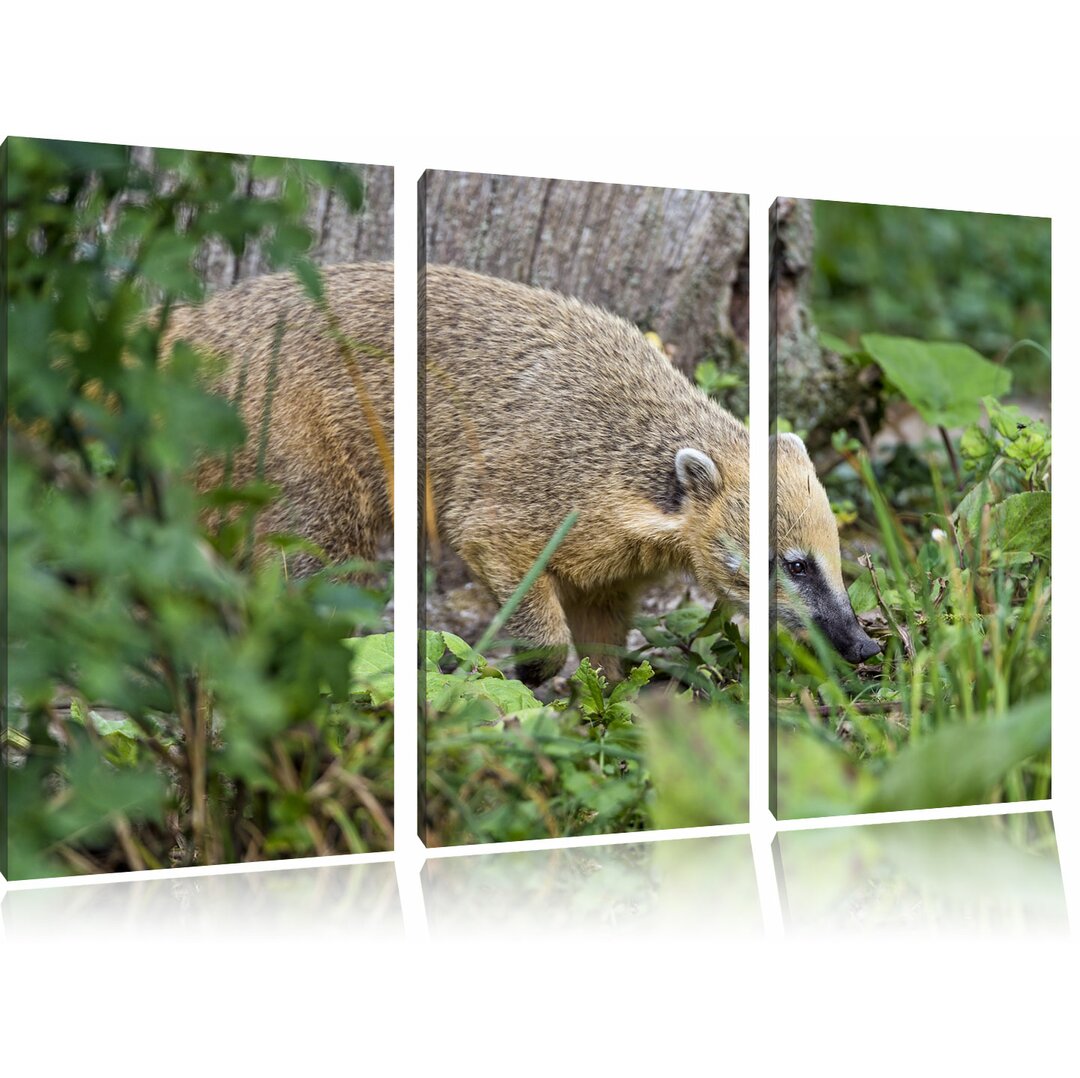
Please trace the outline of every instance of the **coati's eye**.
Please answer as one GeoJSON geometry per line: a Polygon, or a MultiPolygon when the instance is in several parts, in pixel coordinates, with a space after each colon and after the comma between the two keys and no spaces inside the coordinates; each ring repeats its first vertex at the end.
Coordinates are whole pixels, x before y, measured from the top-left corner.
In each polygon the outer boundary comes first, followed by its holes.
{"type": "Polygon", "coordinates": [[[802,560],[786,561],[786,567],[792,575],[802,575],[806,572],[808,567],[806,562],[802,560]]]}

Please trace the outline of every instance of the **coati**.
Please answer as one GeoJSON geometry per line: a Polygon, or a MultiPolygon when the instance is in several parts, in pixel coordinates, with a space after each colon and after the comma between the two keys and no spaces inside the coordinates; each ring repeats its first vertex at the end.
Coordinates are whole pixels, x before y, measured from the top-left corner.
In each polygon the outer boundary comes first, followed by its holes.
{"type": "Polygon", "coordinates": [[[797,631],[809,617],[847,662],[859,663],[881,651],[880,647],[865,632],[854,614],[842,577],[838,531],[828,498],[802,440],[796,434],[784,433],[771,440],[772,463],[775,487],[772,549],[770,553],[770,574],[774,579],[777,618],[797,631]]]}
{"type": "MultiPolygon", "coordinates": [[[[213,295],[204,304],[172,310],[163,340],[166,354],[177,339],[224,358],[225,367],[211,387],[233,400],[247,428],[248,438],[231,462],[230,482],[236,486],[261,475],[283,493],[257,517],[258,534],[286,531],[298,533],[321,547],[334,562],[375,557],[378,540],[392,528],[393,386],[393,264],[362,263],[325,267],[322,272],[325,307],[315,304],[292,273],[259,276],[213,295]]],[[[196,483],[203,490],[223,481],[223,462],[207,460],[199,468],[196,483]]],[[[301,553],[289,558],[289,570],[303,575],[321,565],[317,558],[301,553]]]]}
{"type": "MultiPolygon", "coordinates": [[[[518,675],[534,686],[559,670],[572,642],[614,677],[641,586],[670,570],[687,570],[706,588],[744,608],[748,600],[748,433],[745,426],[691,384],[630,324],[601,309],[546,291],[445,266],[426,268],[421,343],[426,372],[422,419],[426,436],[427,489],[439,533],[502,604],[511,595],[569,511],[579,511],[575,524],[505,628],[523,646],[518,675]]],[[[250,435],[232,463],[233,484],[261,475],[282,488],[282,497],[259,516],[259,531],[297,531],[336,559],[369,558],[392,523],[393,350],[393,270],[390,264],[353,264],[322,269],[325,305],[315,305],[290,273],[258,277],[172,314],[165,345],[179,339],[227,358],[215,388],[236,402],[250,435]]],[[[807,502],[812,487],[795,475],[814,474],[803,449],[804,463],[784,468],[781,520],[798,524],[801,560],[834,590],[808,593],[821,626],[847,658],[867,647],[849,604],[843,618],[836,527],[823,493],[807,502]]],[[[199,473],[204,489],[222,480],[221,465],[208,463],[199,473]]],[[[295,571],[311,571],[319,562],[299,556],[295,571]]],[[[790,444],[782,438],[781,460],[788,461],[790,444]]]]}
{"type": "Polygon", "coordinates": [[[554,293],[445,266],[427,267],[423,340],[426,368],[426,454],[429,489],[439,533],[502,604],[511,595],[567,514],[576,509],[580,516],[506,626],[506,634],[528,645],[518,664],[518,677],[533,686],[560,670],[572,642],[613,677],[620,673],[616,650],[624,646],[639,591],[649,581],[672,570],[688,570],[706,588],[744,607],[748,600],[748,433],[745,426],[694,386],[631,324],[605,311],[554,293]]]}

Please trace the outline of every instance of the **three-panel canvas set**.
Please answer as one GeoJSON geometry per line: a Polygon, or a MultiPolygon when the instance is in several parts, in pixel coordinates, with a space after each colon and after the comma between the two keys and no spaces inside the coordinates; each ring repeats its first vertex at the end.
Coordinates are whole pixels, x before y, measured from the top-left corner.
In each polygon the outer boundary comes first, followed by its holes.
{"type": "Polygon", "coordinates": [[[388,167],[13,138],[2,145],[6,459],[2,873],[11,880],[392,851],[395,687],[420,673],[419,832],[428,848],[748,823],[750,810],[750,706],[769,708],[769,810],[780,820],[1049,799],[1051,582],[1050,220],[1040,218],[778,197],[769,210],[769,341],[749,339],[752,209],[747,195],[435,170],[419,178],[418,252],[394,250],[394,183],[413,183],[388,167]],[[418,573],[417,666],[394,670],[395,579],[418,573]],[[418,272],[417,355],[394,351],[394,274],[418,272]],[[767,677],[751,685],[748,607],[768,595],[767,677]],[[749,370],[769,364],[769,430],[749,426],[749,370]],[[418,565],[393,564],[394,517],[419,527],[418,565]],[[419,445],[394,443],[394,409],[416,405],[419,445]],[[750,542],[750,504],[768,499],[768,549],[750,542]],[[395,364],[417,369],[416,402],[394,398],[395,364]],[[395,501],[394,476],[417,468],[418,506],[395,501]],[[760,487],[749,469],[752,443],[770,462],[760,487]]]}

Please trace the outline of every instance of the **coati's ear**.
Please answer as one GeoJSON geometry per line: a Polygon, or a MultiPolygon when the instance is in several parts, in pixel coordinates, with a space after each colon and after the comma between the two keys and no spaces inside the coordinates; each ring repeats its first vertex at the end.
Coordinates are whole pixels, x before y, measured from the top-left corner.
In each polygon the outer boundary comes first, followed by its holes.
{"type": "Polygon", "coordinates": [[[805,445],[801,438],[796,434],[792,432],[787,432],[776,435],[777,442],[786,444],[787,448],[800,454],[809,460],[809,455],[805,445]]]}
{"type": "Polygon", "coordinates": [[[713,460],[699,450],[687,447],[681,449],[676,453],[675,462],[676,478],[681,488],[693,496],[710,497],[718,493],[722,486],[720,474],[713,460]]]}

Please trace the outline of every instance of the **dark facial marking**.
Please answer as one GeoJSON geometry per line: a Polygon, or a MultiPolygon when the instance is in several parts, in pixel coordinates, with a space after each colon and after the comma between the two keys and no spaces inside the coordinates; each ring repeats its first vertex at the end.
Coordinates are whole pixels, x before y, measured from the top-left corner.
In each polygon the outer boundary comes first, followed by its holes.
{"type": "Polygon", "coordinates": [[[811,556],[804,560],[783,561],[785,570],[796,585],[799,594],[818,627],[845,660],[855,663],[861,662],[880,651],[880,647],[867,635],[856,617],[846,594],[838,595],[823,576],[814,558],[811,556]]]}

